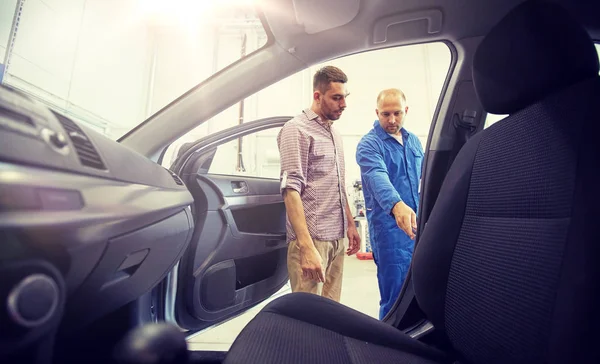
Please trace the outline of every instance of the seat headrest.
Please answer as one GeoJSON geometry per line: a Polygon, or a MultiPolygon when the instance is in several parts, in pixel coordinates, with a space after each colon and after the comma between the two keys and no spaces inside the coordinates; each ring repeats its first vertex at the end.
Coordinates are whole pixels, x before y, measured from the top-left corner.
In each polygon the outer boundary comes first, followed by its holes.
{"type": "Polygon", "coordinates": [[[599,63],[594,44],[587,32],[566,10],[557,4],[538,0],[528,0],[511,10],[483,39],[474,56],[473,63],[473,78],[477,96],[486,111],[495,114],[510,114],[542,99],[552,93],[588,78],[598,76],[599,63]]]}

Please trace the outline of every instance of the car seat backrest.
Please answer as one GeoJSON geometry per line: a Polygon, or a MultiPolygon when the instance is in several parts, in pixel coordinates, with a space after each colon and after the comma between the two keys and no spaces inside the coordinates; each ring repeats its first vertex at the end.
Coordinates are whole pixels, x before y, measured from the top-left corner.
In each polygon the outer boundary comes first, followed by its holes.
{"type": "Polygon", "coordinates": [[[474,136],[460,151],[445,180],[436,203],[415,251],[413,265],[413,282],[418,303],[437,329],[443,332],[463,361],[474,363],[531,363],[600,362],[598,355],[599,293],[600,213],[600,148],[596,144],[600,129],[600,88],[598,57],[593,43],[586,31],[560,6],[547,1],[526,1],[511,11],[482,41],[473,59],[473,79],[479,99],[487,112],[511,115],[474,136]]]}

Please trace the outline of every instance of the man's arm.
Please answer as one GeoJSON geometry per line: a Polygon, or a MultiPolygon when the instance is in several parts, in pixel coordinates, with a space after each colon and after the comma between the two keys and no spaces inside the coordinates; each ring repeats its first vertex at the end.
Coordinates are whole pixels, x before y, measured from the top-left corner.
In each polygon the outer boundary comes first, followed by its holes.
{"type": "Polygon", "coordinates": [[[281,189],[287,214],[295,234],[300,252],[301,267],[304,277],[319,282],[324,282],[321,257],[314,245],[307,226],[301,194],[306,185],[308,165],[308,153],[310,145],[310,139],[295,124],[287,124],[281,129],[278,139],[278,145],[281,163],[281,189]]]}
{"type": "Polygon", "coordinates": [[[346,212],[348,228],[347,231],[347,235],[349,243],[349,246],[346,252],[349,256],[357,253],[360,249],[360,244],[361,240],[355,225],[352,213],[347,198],[346,200],[346,212]]]}
{"type": "Polygon", "coordinates": [[[284,201],[289,219],[296,235],[298,246],[300,250],[301,260],[301,265],[303,272],[303,276],[308,279],[319,282],[324,282],[324,275],[322,269],[322,259],[315,247],[307,226],[305,215],[301,198],[299,193],[293,189],[285,189],[283,193],[284,197],[284,201]]]}
{"type": "Polygon", "coordinates": [[[416,226],[416,215],[409,206],[405,204],[391,182],[383,156],[379,149],[373,142],[366,140],[362,140],[357,147],[356,160],[360,167],[362,177],[370,191],[372,191],[374,198],[384,211],[387,211],[395,217],[397,224],[411,239],[414,239],[416,226]]]}
{"type": "Polygon", "coordinates": [[[302,201],[298,192],[293,189],[285,189],[283,193],[284,201],[289,219],[295,233],[300,246],[306,248],[313,244],[307,225],[302,201]]]}

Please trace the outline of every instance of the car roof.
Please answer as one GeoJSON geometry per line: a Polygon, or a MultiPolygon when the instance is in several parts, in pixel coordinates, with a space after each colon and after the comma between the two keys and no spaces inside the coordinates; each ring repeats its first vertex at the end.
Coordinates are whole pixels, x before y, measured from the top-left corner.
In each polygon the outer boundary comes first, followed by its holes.
{"type": "MultiPolygon", "coordinates": [[[[483,36],[509,11],[524,0],[345,0],[303,0],[264,0],[261,7],[270,30],[276,42],[285,49],[295,48],[295,55],[308,64],[312,64],[335,57],[385,46],[394,46],[442,40],[453,41],[465,38],[483,36]],[[400,22],[387,27],[387,41],[383,44],[374,44],[378,22],[392,22],[396,19],[400,22]],[[336,27],[312,34],[306,32],[326,28],[328,23],[336,27]],[[438,15],[441,19],[441,24],[434,24],[438,15]],[[337,27],[344,20],[348,21],[337,27]]],[[[600,39],[600,22],[598,1],[554,1],[560,3],[578,19],[588,30],[594,39],[600,39]]]]}

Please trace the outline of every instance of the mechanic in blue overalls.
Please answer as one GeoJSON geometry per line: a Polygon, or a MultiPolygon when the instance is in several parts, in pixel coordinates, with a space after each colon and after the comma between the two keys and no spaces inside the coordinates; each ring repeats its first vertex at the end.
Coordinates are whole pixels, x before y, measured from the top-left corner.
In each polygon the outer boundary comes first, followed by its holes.
{"type": "Polygon", "coordinates": [[[373,256],[377,267],[377,276],[381,299],[379,315],[380,321],[388,313],[398,297],[410,266],[414,245],[414,239],[417,227],[415,214],[418,210],[422,161],[424,154],[422,146],[418,138],[402,126],[408,111],[405,95],[399,89],[389,89],[381,92],[378,97],[376,113],[378,117],[371,131],[362,138],[357,147],[356,159],[361,171],[361,177],[373,256]]]}

